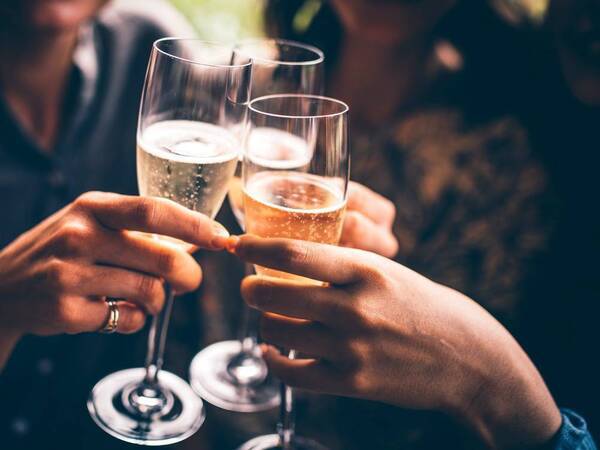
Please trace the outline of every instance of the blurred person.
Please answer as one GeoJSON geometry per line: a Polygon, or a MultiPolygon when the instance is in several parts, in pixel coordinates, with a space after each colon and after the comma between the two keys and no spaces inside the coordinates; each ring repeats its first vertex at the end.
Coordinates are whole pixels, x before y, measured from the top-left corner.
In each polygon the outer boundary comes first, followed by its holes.
{"type": "MultiPolygon", "coordinates": [[[[326,92],[347,102],[352,110],[352,178],[390,199],[398,209],[393,228],[399,246],[395,260],[435,281],[462,292],[477,301],[513,332],[524,324],[521,303],[530,302],[528,295],[540,262],[550,247],[559,212],[554,191],[544,159],[533,147],[528,129],[520,116],[516,101],[527,92],[527,78],[534,41],[527,41],[528,35],[506,25],[485,2],[466,0],[431,0],[422,2],[347,0],[317,2],[270,0],[266,15],[273,35],[304,40],[325,50],[328,75],[326,92]],[[308,3],[320,5],[311,21],[301,27],[308,3]]],[[[445,417],[434,413],[419,413],[341,398],[322,407],[322,414],[336,414],[334,423],[344,448],[477,448],[481,445],[445,417]]]]}
{"type": "Polygon", "coordinates": [[[398,260],[435,279],[478,298],[496,315],[511,321],[519,296],[519,289],[528,269],[529,261],[544,249],[551,231],[552,207],[543,163],[531,148],[528,134],[511,102],[520,92],[520,86],[509,86],[517,76],[504,66],[506,62],[516,63],[526,59],[528,47],[505,59],[516,44],[522,43],[485,3],[466,0],[431,0],[424,2],[341,0],[324,1],[310,24],[302,33],[296,29],[295,20],[305,2],[271,0],[267,15],[273,34],[304,39],[325,49],[328,74],[327,93],[348,102],[352,109],[353,178],[395,203],[397,213],[393,228],[399,242],[398,260]],[[505,99],[513,88],[519,92],[505,99]],[[509,47],[498,54],[503,44],[509,47]],[[478,43],[469,43],[478,36],[478,43]]]}
{"type": "MultiPolygon", "coordinates": [[[[123,336],[143,328],[146,314],[155,314],[163,303],[162,280],[170,281],[179,293],[196,289],[203,275],[198,263],[188,254],[143,238],[129,231],[151,232],[178,237],[201,248],[218,249],[223,227],[168,201],[143,199],[134,195],[137,191],[135,171],[135,137],[140,94],[152,41],[167,35],[193,35],[186,22],[164,1],[110,3],[104,0],[11,1],[0,4],[0,194],[6,211],[0,224],[0,369],[0,390],[5,406],[0,413],[1,444],[11,449],[49,447],[85,449],[115,448],[119,443],[98,429],[85,412],[85,400],[94,383],[109,372],[142,364],[146,335],[123,336]],[[103,297],[127,298],[120,304],[119,334],[108,337],[92,333],[105,327],[108,312],[103,297]]],[[[167,353],[170,368],[184,377],[190,358],[202,344],[194,302],[184,302],[184,310],[175,313],[167,353]]],[[[383,253],[394,254],[396,243],[389,229],[395,212],[387,200],[363,187],[354,184],[353,191],[379,206],[374,217],[365,215],[360,224],[365,236],[386,236],[388,240],[370,239],[383,253]]],[[[207,447],[219,448],[219,439],[199,437],[207,447]]]]}
{"type": "Polygon", "coordinates": [[[600,408],[597,400],[600,396],[597,381],[600,377],[600,368],[590,356],[597,351],[598,333],[597,319],[600,314],[600,279],[597,272],[597,256],[600,251],[600,214],[595,207],[600,186],[597,169],[600,165],[600,47],[600,3],[596,0],[551,0],[535,61],[530,91],[521,105],[523,119],[531,133],[532,142],[543,160],[549,178],[556,193],[558,220],[545,256],[537,262],[536,276],[532,281],[526,294],[528,301],[522,304],[520,314],[525,325],[519,328],[517,336],[536,363],[559,404],[568,405],[584,415],[597,441],[600,431],[600,408]]]}
{"type": "Polygon", "coordinates": [[[323,285],[308,284],[289,279],[255,276],[246,277],[242,286],[244,298],[250,306],[264,312],[260,330],[268,343],[281,348],[293,348],[301,355],[292,361],[271,346],[265,350],[265,357],[271,370],[290,386],[313,391],[368,399],[408,408],[440,411],[472,430],[487,447],[498,449],[555,449],[592,450],[596,447],[583,419],[571,410],[559,410],[539,373],[524,351],[506,329],[474,301],[454,290],[434,282],[403,266],[373,253],[309,242],[284,239],[262,239],[250,235],[229,238],[229,250],[247,262],[327,282],[323,285]]]}
{"type": "Polygon", "coordinates": [[[177,236],[200,247],[211,248],[218,224],[168,201],[143,199],[136,195],[135,158],[135,136],[140,94],[152,42],[166,34],[184,33],[186,23],[163,2],[153,2],[155,18],[103,0],[75,0],[45,1],[29,0],[4,2],[0,6],[0,188],[4,211],[0,229],[0,367],[6,365],[0,374],[0,391],[3,401],[0,422],[3,448],[106,448],[114,446],[114,440],[95,428],[85,410],[85,401],[92,385],[104,375],[116,370],[141,364],[145,337],[124,336],[142,328],[147,314],[156,314],[164,300],[162,280],[169,280],[180,293],[195,289],[201,281],[201,269],[189,254],[128,232],[132,230],[177,236]],[[64,333],[74,334],[101,330],[107,323],[108,309],[103,297],[127,298],[119,304],[118,334],[108,337],[93,332],[65,337],[64,333]]]}

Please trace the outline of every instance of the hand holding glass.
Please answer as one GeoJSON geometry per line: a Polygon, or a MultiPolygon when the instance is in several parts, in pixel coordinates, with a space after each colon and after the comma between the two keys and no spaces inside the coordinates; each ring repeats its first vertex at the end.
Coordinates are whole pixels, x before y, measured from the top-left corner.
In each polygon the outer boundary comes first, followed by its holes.
{"type": "MultiPolygon", "coordinates": [[[[154,43],[148,67],[140,108],[137,138],[137,166],[140,195],[166,198],[213,218],[223,202],[238,161],[240,145],[235,130],[244,126],[246,120],[251,66],[249,58],[240,56],[229,47],[191,39],[164,38],[154,43]]],[[[165,290],[166,301],[162,312],[153,318],[148,340],[148,350],[145,368],[129,369],[111,374],[97,383],[89,396],[88,409],[96,423],[109,434],[128,442],[146,445],[164,445],[178,442],[192,435],[203,423],[205,415],[203,404],[186,382],[172,373],[161,371],[168,323],[173,302],[173,292],[167,284],[165,290]]],[[[188,244],[165,236],[153,237],[186,248],[188,244]]]]}

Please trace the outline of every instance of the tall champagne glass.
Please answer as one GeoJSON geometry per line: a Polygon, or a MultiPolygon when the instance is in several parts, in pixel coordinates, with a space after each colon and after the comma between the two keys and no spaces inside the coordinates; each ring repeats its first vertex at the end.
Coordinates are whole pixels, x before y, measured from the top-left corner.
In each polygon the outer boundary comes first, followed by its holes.
{"type": "MultiPolygon", "coordinates": [[[[154,43],[149,62],[140,108],[137,136],[137,172],[140,195],[166,198],[211,217],[215,216],[225,197],[239,158],[241,144],[235,131],[246,123],[251,71],[250,58],[241,56],[230,47],[192,39],[164,38],[154,43]]],[[[148,348],[145,367],[123,370],[109,375],[98,382],[91,392],[88,402],[88,410],[97,424],[108,433],[127,442],[146,445],[164,445],[180,441],[193,434],[203,423],[205,416],[203,404],[186,382],[172,373],[162,370],[165,341],[174,295],[170,287],[165,285],[166,303],[161,313],[153,318],[148,340],[148,348]]],[[[187,247],[184,242],[161,236],[152,236],[173,245],[187,247]]]]}
{"type": "MultiPolygon", "coordinates": [[[[190,382],[195,391],[208,402],[227,410],[242,412],[253,412],[269,409],[279,404],[278,385],[270,376],[257,343],[257,313],[244,306],[242,339],[218,342],[202,350],[194,359],[190,367],[190,382]]],[[[252,58],[253,66],[251,94],[253,98],[270,94],[321,94],[323,87],[323,53],[317,48],[297,42],[278,39],[254,39],[241,42],[235,47],[238,52],[252,58]]],[[[298,168],[306,164],[307,151],[303,140],[283,130],[265,126],[253,133],[248,145],[256,147],[256,151],[268,150],[271,164],[276,168],[298,168]]],[[[228,197],[231,208],[241,228],[245,228],[242,203],[241,162],[231,183],[228,197]]],[[[246,265],[246,272],[251,273],[252,267],[246,265]]]]}
{"type": "MultiPolygon", "coordinates": [[[[249,109],[249,132],[245,147],[242,175],[244,218],[247,232],[262,237],[283,237],[337,245],[341,235],[346,203],[350,164],[347,142],[347,105],[337,100],[320,96],[282,94],[261,97],[251,101],[249,109]],[[304,165],[296,167],[296,155],[290,154],[291,160],[289,164],[282,160],[276,145],[253,146],[249,144],[256,132],[260,134],[265,127],[290,133],[294,138],[304,142],[305,156],[304,165]]],[[[280,420],[277,434],[256,437],[243,445],[240,450],[286,449],[307,450],[324,449],[322,445],[308,439],[296,436],[294,428],[294,400],[292,388],[281,384],[280,420]]],[[[296,280],[308,284],[322,284],[322,282],[262,267],[256,266],[257,274],[296,280]]],[[[295,351],[288,349],[290,358],[295,358],[295,351]]]]}

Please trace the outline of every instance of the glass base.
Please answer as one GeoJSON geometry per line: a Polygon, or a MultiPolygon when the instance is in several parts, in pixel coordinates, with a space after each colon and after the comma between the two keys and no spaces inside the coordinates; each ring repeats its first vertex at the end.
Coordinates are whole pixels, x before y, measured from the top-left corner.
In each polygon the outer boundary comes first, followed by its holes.
{"type": "MultiPolygon", "coordinates": [[[[271,434],[255,437],[238,448],[237,450],[284,450],[280,445],[279,434],[271,434]]],[[[293,450],[328,450],[326,447],[312,440],[300,437],[295,437],[293,441],[293,450]]]]}
{"type": "Polygon", "coordinates": [[[206,401],[222,409],[238,412],[256,412],[271,409],[279,405],[279,397],[278,384],[269,376],[266,365],[260,356],[244,356],[241,352],[242,346],[240,341],[223,341],[208,346],[195,356],[190,366],[190,383],[195,392],[206,401]]]}
{"type": "Polygon", "coordinates": [[[153,446],[172,444],[186,439],[199,429],[205,418],[205,409],[201,401],[186,382],[174,374],[164,371],[158,373],[160,392],[142,384],[145,374],[144,367],[119,371],[109,375],[98,382],[91,391],[87,404],[90,415],[99,427],[112,436],[130,443],[153,446]],[[138,404],[136,409],[132,404],[138,404]]]}

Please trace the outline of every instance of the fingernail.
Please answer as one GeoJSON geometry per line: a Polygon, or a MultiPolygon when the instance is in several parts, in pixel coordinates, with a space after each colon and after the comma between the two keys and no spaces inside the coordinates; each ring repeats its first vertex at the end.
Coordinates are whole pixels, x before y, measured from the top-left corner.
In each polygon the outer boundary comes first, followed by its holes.
{"type": "Polygon", "coordinates": [[[263,343],[259,344],[259,347],[262,355],[264,355],[269,352],[269,347],[266,343],[263,343]]]}
{"type": "Polygon", "coordinates": [[[216,249],[222,249],[226,248],[228,239],[230,235],[228,231],[219,223],[215,223],[213,226],[213,231],[215,235],[211,241],[211,246],[216,249]]]}
{"type": "Polygon", "coordinates": [[[227,251],[233,254],[235,254],[236,251],[240,241],[240,238],[237,236],[231,236],[226,239],[226,242],[225,247],[227,251]]]}
{"type": "Polygon", "coordinates": [[[224,226],[217,222],[216,221],[213,225],[213,232],[218,236],[228,238],[230,235],[228,231],[224,226]]]}

